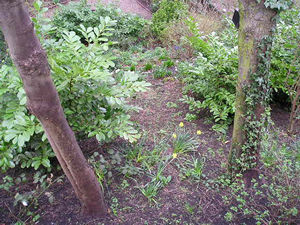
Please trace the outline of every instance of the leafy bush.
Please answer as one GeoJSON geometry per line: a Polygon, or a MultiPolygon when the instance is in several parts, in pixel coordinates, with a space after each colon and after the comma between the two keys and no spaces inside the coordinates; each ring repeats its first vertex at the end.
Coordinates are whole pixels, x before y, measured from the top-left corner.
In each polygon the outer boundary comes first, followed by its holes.
{"type": "MultiPolygon", "coordinates": [[[[222,131],[224,127],[231,123],[234,111],[235,87],[238,70],[237,39],[236,32],[233,26],[225,29],[218,36],[214,34],[205,36],[202,36],[194,19],[190,18],[185,21],[193,35],[187,37],[194,49],[200,53],[196,60],[193,64],[183,66],[184,81],[186,82],[185,91],[193,96],[184,95],[184,101],[189,104],[191,110],[196,110],[202,108],[209,108],[218,124],[213,127],[216,129],[222,131]]],[[[299,10],[292,9],[282,13],[279,21],[274,43],[273,44],[271,64],[271,87],[276,91],[281,90],[288,95],[295,95],[295,93],[290,93],[289,87],[296,86],[300,62],[299,51],[299,10]]]]}
{"type": "MultiPolygon", "coordinates": [[[[120,72],[115,75],[112,71],[114,66],[113,58],[108,52],[110,44],[108,37],[116,22],[107,17],[101,18],[99,26],[92,28],[81,25],[79,29],[82,35],[87,40],[88,46],[81,43],[80,38],[75,32],[63,31],[63,40],[53,42],[48,51],[48,56],[54,82],[59,93],[64,111],[71,126],[78,135],[94,136],[101,142],[110,140],[118,136],[133,142],[140,137],[130,120],[129,111],[138,109],[128,104],[126,100],[137,92],[144,91],[149,84],[143,81],[139,81],[139,76],[132,72],[120,72]]],[[[1,74],[0,80],[0,167],[4,170],[17,164],[23,168],[31,166],[37,169],[40,165],[50,167],[49,158],[54,156],[40,125],[34,116],[30,115],[26,107],[26,98],[20,77],[14,67],[2,66],[0,70],[1,74]]]]}
{"type": "Polygon", "coordinates": [[[113,32],[111,40],[118,41],[120,45],[125,47],[143,37],[144,33],[141,32],[148,23],[146,20],[138,16],[123,13],[119,10],[111,7],[98,4],[96,10],[92,11],[85,1],[82,1],[78,3],[71,3],[65,6],[62,6],[60,11],[55,14],[53,18],[53,24],[56,28],[56,32],[53,34],[57,38],[61,38],[64,30],[73,31],[78,35],[83,38],[81,33],[77,29],[81,23],[83,25],[86,27],[97,27],[100,23],[100,17],[105,17],[107,16],[114,20],[118,21],[113,32]]]}
{"type": "Polygon", "coordinates": [[[299,76],[300,54],[299,46],[300,40],[299,34],[300,30],[300,13],[298,9],[294,8],[280,14],[280,19],[277,26],[277,31],[273,45],[271,65],[271,84],[275,91],[281,90],[288,95],[289,95],[288,87],[291,86],[297,82],[297,77],[299,76]]]}
{"type": "Polygon", "coordinates": [[[183,100],[190,105],[190,110],[195,111],[208,107],[214,118],[215,122],[219,122],[213,128],[223,132],[226,126],[231,123],[234,112],[235,92],[236,81],[238,74],[237,40],[237,33],[233,27],[225,30],[219,36],[214,33],[206,37],[207,41],[203,46],[204,39],[198,36],[199,42],[203,47],[203,53],[200,52],[194,63],[183,66],[182,72],[183,76],[183,80],[185,84],[183,100]],[[223,44],[225,43],[230,43],[227,45],[223,44]]]}
{"type": "Polygon", "coordinates": [[[37,120],[33,115],[30,115],[25,105],[26,103],[26,98],[24,90],[22,86],[22,82],[15,68],[11,66],[3,65],[0,69],[1,76],[0,77],[0,146],[0,166],[2,170],[14,167],[16,163],[23,168],[32,166],[37,169],[41,164],[49,168],[50,162],[48,158],[52,156],[52,151],[45,140],[46,139],[41,126],[37,120]],[[38,151],[29,150],[31,146],[38,151]]]}
{"type": "Polygon", "coordinates": [[[178,0],[173,0],[175,1],[169,0],[163,0],[160,4],[159,9],[153,15],[152,23],[151,28],[154,33],[155,34],[159,36],[160,36],[167,27],[170,22],[184,18],[187,14],[188,10],[187,9],[187,5],[178,0]]]}

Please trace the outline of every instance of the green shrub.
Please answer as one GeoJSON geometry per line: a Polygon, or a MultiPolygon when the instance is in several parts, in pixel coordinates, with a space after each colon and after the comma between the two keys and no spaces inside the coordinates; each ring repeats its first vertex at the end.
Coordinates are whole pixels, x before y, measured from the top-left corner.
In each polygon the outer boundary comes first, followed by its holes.
{"type": "MultiPolygon", "coordinates": [[[[232,28],[228,28],[219,35],[213,33],[207,37],[208,41],[204,45],[205,55],[200,52],[194,63],[185,65],[182,70],[183,80],[185,84],[183,100],[190,105],[190,110],[195,111],[202,109],[208,108],[212,114],[216,123],[213,128],[219,131],[226,131],[224,130],[232,121],[232,117],[235,110],[234,106],[236,81],[238,74],[238,59],[236,42],[237,44],[237,32],[232,28]],[[229,43],[229,45],[225,45],[224,43],[229,43]]],[[[202,39],[199,43],[203,43],[202,39]]]]}
{"type": "Polygon", "coordinates": [[[299,77],[300,53],[299,42],[300,44],[300,35],[299,37],[300,29],[300,13],[299,9],[293,8],[292,9],[281,13],[280,15],[280,19],[277,26],[277,31],[275,36],[275,40],[273,44],[271,64],[271,84],[275,91],[281,90],[288,95],[289,95],[288,87],[294,85],[297,81],[297,77],[299,77]]]}
{"type": "MultiPolygon", "coordinates": [[[[79,29],[89,45],[81,44],[80,37],[73,32],[64,31],[62,35],[63,41],[53,42],[48,51],[48,57],[53,79],[60,97],[63,108],[70,125],[79,137],[83,136],[96,137],[99,142],[105,142],[117,137],[121,137],[132,142],[139,138],[139,134],[130,120],[129,111],[138,109],[128,104],[127,99],[137,92],[145,91],[149,84],[143,81],[139,81],[139,76],[132,72],[120,72],[115,75],[112,71],[115,65],[112,56],[108,53],[109,45],[108,37],[115,23],[107,17],[101,18],[99,27],[85,28],[82,24],[79,29]]],[[[26,98],[21,80],[15,68],[6,65],[1,67],[0,86],[0,164],[2,171],[19,164],[22,168],[31,166],[37,169],[42,165],[49,168],[50,164],[49,158],[53,157],[53,153],[47,141],[41,126],[35,117],[29,113],[26,107],[26,98]]]]}
{"type": "MultiPolygon", "coordinates": [[[[195,63],[184,66],[182,70],[184,75],[185,88],[185,92],[192,95],[184,95],[184,101],[190,105],[190,109],[194,111],[201,108],[209,108],[218,124],[214,125],[215,129],[222,131],[227,125],[231,123],[233,114],[235,110],[234,105],[236,79],[238,72],[237,37],[237,33],[233,26],[227,28],[217,35],[213,34],[201,37],[194,20],[191,18],[186,21],[193,36],[187,37],[194,49],[200,53],[195,63]]],[[[276,91],[281,90],[289,95],[288,88],[294,85],[297,80],[300,62],[299,40],[299,10],[292,9],[282,13],[278,24],[278,28],[275,34],[275,40],[273,44],[271,64],[271,87],[276,91]]]]}
{"type": "Polygon", "coordinates": [[[123,13],[119,10],[111,7],[98,4],[96,10],[92,11],[85,1],[82,1],[78,3],[71,3],[65,6],[62,6],[61,10],[56,13],[53,18],[53,24],[56,28],[56,31],[54,35],[57,38],[61,38],[64,30],[73,31],[82,38],[82,35],[77,29],[81,23],[83,25],[86,27],[94,27],[99,26],[100,22],[99,18],[108,16],[113,20],[117,20],[117,24],[112,34],[111,40],[119,42],[121,46],[127,47],[130,43],[131,44],[144,37],[146,33],[142,32],[144,28],[149,22],[138,16],[123,13]]]}
{"type": "Polygon", "coordinates": [[[167,27],[169,23],[175,20],[178,20],[185,17],[188,14],[187,5],[182,2],[178,0],[173,0],[175,1],[169,0],[163,0],[160,4],[159,9],[153,15],[152,23],[151,28],[154,34],[160,36],[167,27]]]}

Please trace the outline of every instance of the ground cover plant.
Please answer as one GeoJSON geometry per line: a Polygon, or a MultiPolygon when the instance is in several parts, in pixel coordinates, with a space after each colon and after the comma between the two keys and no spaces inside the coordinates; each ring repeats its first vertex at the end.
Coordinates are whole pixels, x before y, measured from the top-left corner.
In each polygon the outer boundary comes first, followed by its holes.
{"type": "MultiPolygon", "coordinates": [[[[192,17],[183,18],[169,24],[170,33],[172,24],[184,24],[187,31],[181,38],[181,44],[162,41],[162,36],[156,37],[152,35],[141,42],[136,39],[125,47],[114,42],[121,42],[132,34],[117,35],[119,16],[114,17],[115,10],[99,8],[110,11],[92,25],[83,23],[92,15],[88,7],[78,8],[71,5],[61,11],[81,21],[70,30],[56,27],[60,32],[58,37],[53,37],[53,20],[49,27],[48,22],[41,17],[35,21],[36,29],[47,51],[53,79],[57,88],[68,120],[80,141],[80,146],[94,171],[104,193],[108,208],[108,216],[104,218],[83,217],[80,213],[80,205],[69,183],[54,159],[52,151],[37,120],[29,114],[25,104],[26,100],[22,84],[13,65],[2,65],[0,80],[0,166],[5,172],[0,175],[0,221],[5,224],[204,224],[300,224],[299,209],[299,171],[299,124],[295,122],[293,135],[287,132],[288,111],[280,105],[272,106],[271,119],[264,128],[259,163],[256,168],[232,177],[227,173],[227,158],[231,142],[231,127],[234,105],[238,59],[237,52],[237,32],[228,19],[218,17],[220,24],[213,29],[202,33],[197,19],[192,17]],[[188,47],[192,53],[187,57],[178,52],[188,47]],[[84,14],[73,15],[75,11],[84,14]],[[150,44],[155,37],[155,45],[150,44]]],[[[293,8],[281,15],[273,52],[272,65],[273,89],[287,91],[285,84],[288,70],[292,77],[296,77],[297,56],[297,19],[298,8],[293,8]],[[284,39],[289,39],[288,45],[282,45],[284,39]]],[[[141,31],[141,24],[137,22],[136,29],[141,31]]],[[[67,24],[69,19],[61,22],[67,24]]]]}

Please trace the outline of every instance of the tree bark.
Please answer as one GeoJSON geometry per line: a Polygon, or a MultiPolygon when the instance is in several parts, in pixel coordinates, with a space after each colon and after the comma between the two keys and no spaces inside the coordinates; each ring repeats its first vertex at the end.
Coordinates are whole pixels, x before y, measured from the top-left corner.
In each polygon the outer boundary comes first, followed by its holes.
{"type": "MultiPolygon", "coordinates": [[[[269,68],[268,62],[270,61],[270,53],[271,41],[263,46],[263,42],[266,37],[271,37],[276,24],[274,18],[277,13],[276,11],[265,7],[263,0],[259,3],[255,0],[239,0],[240,23],[239,32],[239,41],[238,45],[239,49],[239,73],[238,82],[236,90],[236,101],[235,105],[236,109],[234,123],[232,142],[229,158],[229,170],[231,171],[233,167],[235,168],[239,167],[237,162],[241,157],[246,142],[250,140],[259,142],[260,130],[256,130],[256,140],[253,140],[253,136],[250,137],[249,131],[244,127],[250,123],[260,121],[262,115],[265,111],[265,96],[268,95],[268,90],[263,89],[258,84],[257,91],[263,98],[254,99],[254,109],[250,109],[246,102],[247,94],[247,87],[251,86],[252,82],[256,82],[253,77],[253,73],[260,77],[255,77],[266,83],[269,82],[268,72],[269,68]],[[249,110],[252,110],[254,115],[250,121],[246,117],[249,110]],[[266,71],[261,74],[261,67],[266,71]]],[[[255,146],[251,149],[246,149],[253,152],[249,153],[257,158],[259,147],[259,145],[255,146]]]]}
{"type": "Polygon", "coordinates": [[[45,131],[49,141],[63,170],[71,183],[77,196],[82,204],[82,212],[90,215],[101,216],[106,214],[107,210],[104,201],[102,191],[95,175],[85,159],[76,140],[73,132],[69,126],[64,114],[58,95],[50,75],[50,70],[46,54],[41,45],[34,31],[34,27],[27,10],[24,5],[22,0],[0,0],[0,24],[10,51],[11,56],[21,76],[27,97],[27,104],[29,111],[37,117],[41,123],[45,131]]]}

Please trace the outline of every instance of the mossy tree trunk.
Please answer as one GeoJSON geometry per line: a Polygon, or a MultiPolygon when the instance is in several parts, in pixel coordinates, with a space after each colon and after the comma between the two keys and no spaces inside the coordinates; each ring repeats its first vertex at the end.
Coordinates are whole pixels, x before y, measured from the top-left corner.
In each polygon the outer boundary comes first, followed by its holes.
{"type": "Polygon", "coordinates": [[[239,0],[240,25],[239,30],[239,39],[238,43],[239,51],[239,73],[238,82],[236,90],[236,111],[234,121],[234,125],[231,149],[229,156],[229,171],[240,170],[246,160],[251,161],[250,164],[255,163],[258,157],[260,133],[263,125],[261,120],[266,108],[270,90],[269,83],[270,50],[272,42],[272,33],[276,25],[275,18],[277,11],[265,7],[263,0],[259,3],[255,0],[239,0]]]}
{"type": "Polygon", "coordinates": [[[41,45],[35,33],[33,24],[25,7],[23,0],[0,0],[0,24],[10,51],[11,57],[17,68],[22,79],[27,97],[27,104],[29,111],[37,117],[41,123],[52,147],[60,164],[73,187],[75,192],[81,203],[83,212],[90,215],[102,215],[106,214],[106,209],[101,188],[93,171],[88,164],[84,157],[72,131],[64,115],[60,100],[50,75],[50,69],[48,63],[46,54],[41,45]]]}

